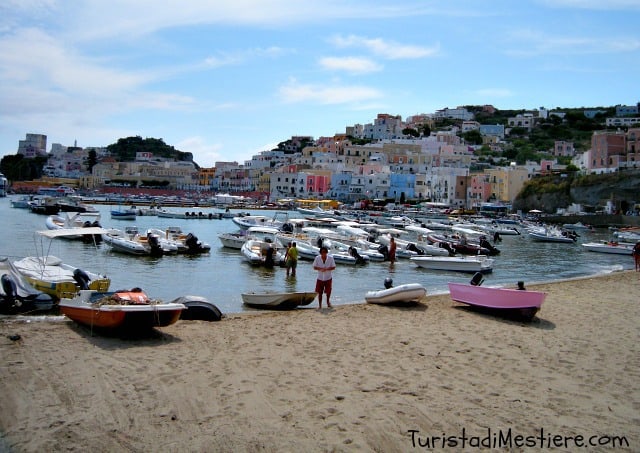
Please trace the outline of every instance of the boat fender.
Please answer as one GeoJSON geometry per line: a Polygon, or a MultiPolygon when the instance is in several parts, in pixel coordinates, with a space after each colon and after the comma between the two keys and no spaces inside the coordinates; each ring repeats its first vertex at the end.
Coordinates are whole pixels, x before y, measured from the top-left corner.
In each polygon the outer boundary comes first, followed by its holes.
{"type": "Polygon", "coordinates": [[[1,283],[3,291],[8,301],[11,302],[15,301],[17,294],[17,286],[14,280],[7,274],[3,274],[1,278],[1,283]]]}
{"type": "Polygon", "coordinates": [[[74,280],[76,281],[81,290],[88,290],[89,288],[90,279],[87,273],[79,268],[74,270],[73,275],[74,280]]]}

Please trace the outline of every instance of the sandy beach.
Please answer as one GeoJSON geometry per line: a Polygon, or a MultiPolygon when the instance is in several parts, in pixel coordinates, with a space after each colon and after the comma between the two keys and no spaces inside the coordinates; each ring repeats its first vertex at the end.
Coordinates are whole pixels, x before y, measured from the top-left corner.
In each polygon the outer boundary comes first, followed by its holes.
{"type": "Polygon", "coordinates": [[[412,308],[355,304],[322,311],[311,309],[250,315],[231,315],[219,322],[185,321],[155,331],[151,337],[134,339],[98,336],[68,320],[53,322],[21,322],[10,319],[0,320],[0,431],[0,451],[31,452],[55,451],[134,452],[232,451],[237,452],[363,451],[402,452],[417,450],[468,451],[498,447],[501,436],[511,451],[541,450],[576,451],[575,441],[609,443],[587,451],[605,451],[620,441],[627,451],[640,451],[640,272],[626,271],[598,277],[526,286],[549,293],[541,310],[531,324],[480,313],[451,301],[448,295],[429,296],[412,308]],[[22,338],[14,342],[7,337],[18,334],[22,338]]]}

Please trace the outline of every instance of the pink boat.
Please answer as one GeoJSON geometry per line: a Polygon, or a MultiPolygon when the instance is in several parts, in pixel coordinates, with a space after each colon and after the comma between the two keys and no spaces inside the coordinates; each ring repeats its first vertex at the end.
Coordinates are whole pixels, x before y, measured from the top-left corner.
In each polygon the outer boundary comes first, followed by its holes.
{"type": "Polygon", "coordinates": [[[510,312],[516,312],[525,319],[531,320],[539,310],[548,293],[542,292],[525,290],[491,287],[474,286],[473,284],[449,283],[448,284],[452,300],[474,306],[498,310],[504,310],[510,312]]]}

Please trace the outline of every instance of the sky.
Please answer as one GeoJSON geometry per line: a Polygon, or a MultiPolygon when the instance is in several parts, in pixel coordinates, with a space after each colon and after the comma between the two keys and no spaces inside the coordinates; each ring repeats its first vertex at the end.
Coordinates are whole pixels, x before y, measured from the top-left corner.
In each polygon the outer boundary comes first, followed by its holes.
{"type": "Polygon", "coordinates": [[[14,154],[27,133],[48,135],[48,152],[52,143],[83,147],[106,146],[128,136],[158,138],[179,150],[192,153],[199,166],[212,167],[218,160],[241,163],[293,136],[333,136],[351,125],[372,123],[380,112],[407,117],[448,107],[491,104],[500,109],[522,109],[635,105],[640,99],[640,0],[437,0],[233,0],[2,0],[0,7],[0,156],[14,154]]]}

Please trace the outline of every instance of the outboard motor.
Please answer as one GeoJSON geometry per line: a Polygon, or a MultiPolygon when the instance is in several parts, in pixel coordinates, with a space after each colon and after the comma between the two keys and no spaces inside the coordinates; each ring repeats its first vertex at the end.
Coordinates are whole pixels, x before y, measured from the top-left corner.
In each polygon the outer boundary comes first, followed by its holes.
{"type": "Polygon", "coordinates": [[[1,278],[1,282],[3,291],[8,302],[13,303],[17,297],[17,286],[14,280],[7,274],[3,274],[1,278]]]}
{"type": "Polygon", "coordinates": [[[352,257],[356,258],[356,263],[359,264],[365,264],[366,262],[364,258],[360,255],[355,247],[351,246],[349,248],[349,253],[352,257]]]}
{"type": "Polygon", "coordinates": [[[90,279],[86,272],[78,268],[74,270],[73,275],[74,280],[76,281],[81,290],[88,290],[89,288],[90,279]]]}
{"type": "Polygon", "coordinates": [[[293,224],[289,222],[285,223],[284,223],[281,228],[282,231],[288,233],[292,233],[294,229],[293,226],[293,224]]]}
{"type": "Polygon", "coordinates": [[[150,233],[147,236],[147,241],[151,249],[151,255],[154,256],[161,256],[163,255],[163,251],[157,236],[150,233]]]}
{"type": "Polygon", "coordinates": [[[387,261],[389,261],[389,250],[387,246],[386,245],[382,245],[378,248],[378,252],[379,252],[384,256],[384,260],[387,261]]]}
{"type": "Polygon", "coordinates": [[[197,237],[191,233],[188,233],[185,240],[185,244],[187,245],[189,254],[190,253],[197,253],[200,249],[200,244],[197,237]]]}
{"type": "Polygon", "coordinates": [[[479,245],[483,248],[488,250],[489,252],[488,254],[492,256],[500,254],[500,250],[495,247],[492,245],[490,243],[486,238],[482,237],[480,240],[479,245]]]}
{"type": "Polygon", "coordinates": [[[443,242],[439,242],[438,245],[441,248],[443,248],[449,252],[449,256],[454,256],[456,252],[455,251],[452,247],[450,243],[445,241],[441,241],[443,242]]]}
{"type": "Polygon", "coordinates": [[[388,278],[385,278],[384,283],[385,288],[388,289],[392,288],[393,284],[393,280],[389,277],[386,277],[388,278]]]}
{"type": "Polygon", "coordinates": [[[524,281],[518,281],[517,284],[517,290],[526,290],[525,286],[524,285],[524,281]]]}
{"type": "Polygon", "coordinates": [[[481,272],[476,272],[473,276],[470,282],[471,285],[474,286],[481,286],[484,280],[483,275],[481,272]]]}

